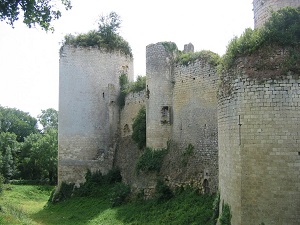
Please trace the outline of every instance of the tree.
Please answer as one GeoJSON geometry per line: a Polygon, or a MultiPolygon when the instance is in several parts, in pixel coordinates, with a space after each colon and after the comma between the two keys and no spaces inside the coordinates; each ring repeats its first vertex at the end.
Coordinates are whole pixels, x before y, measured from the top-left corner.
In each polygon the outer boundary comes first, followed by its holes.
{"type": "Polygon", "coordinates": [[[29,113],[24,112],[20,110],[13,108],[9,108],[1,107],[0,105],[0,132],[6,132],[13,133],[17,135],[17,142],[21,142],[25,140],[23,139],[32,133],[34,133],[38,132],[37,127],[37,120],[29,115],[29,113]]]}
{"type": "Polygon", "coordinates": [[[121,20],[118,14],[114,12],[112,12],[107,16],[101,16],[98,23],[99,33],[103,40],[103,42],[108,43],[112,42],[116,38],[118,34],[118,30],[120,27],[122,21],[121,20]]]}
{"type": "Polygon", "coordinates": [[[6,179],[9,179],[16,176],[17,174],[17,166],[18,160],[19,146],[20,146],[16,139],[17,139],[17,135],[13,133],[5,132],[0,132],[0,159],[2,159],[0,162],[0,166],[1,172],[6,179]]]}
{"type": "Polygon", "coordinates": [[[53,129],[57,130],[58,128],[58,111],[52,108],[48,108],[50,109],[42,110],[42,112],[39,116],[38,114],[38,120],[43,127],[44,132],[49,129],[53,129]]]}
{"type": "MultiPolygon", "coordinates": [[[[5,0],[0,2],[0,20],[5,21],[13,27],[15,21],[17,21],[20,17],[20,13],[23,12],[23,22],[30,28],[33,26],[38,25],[47,31],[49,30],[53,30],[53,27],[51,27],[51,22],[61,17],[61,11],[59,10],[57,5],[53,3],[55,1],[47,0],[5,0]]],[[[65,7],[66,10],[71,9],[71,0],[60,0],[61,4],[65,7]]]]}
{"type": "Polygon", "coordinates": [[[56,183],[57,175],[57,165],[58,143],[57,130],[49,128],[46,133],[42,134],[31,134],[26,138],[22,147],[22,159],[19,165],[19,169],[21,173],[21,177],[24,179],[37,180],[49,179],[50,183],[56,183]]]}

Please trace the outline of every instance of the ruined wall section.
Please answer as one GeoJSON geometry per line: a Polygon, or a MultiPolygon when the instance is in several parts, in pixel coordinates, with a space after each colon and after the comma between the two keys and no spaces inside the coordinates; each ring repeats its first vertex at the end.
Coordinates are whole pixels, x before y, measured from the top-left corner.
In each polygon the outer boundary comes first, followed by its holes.
{"type": "Polygon", "coordinates": [[[158,148],[166,148],[167,142],[170,138],[172,125],[172,108],[173,86],[173,80],[172,65],[174,56],[173,53],[167,50],[161,42],[156,44],[151,44],[146,47],[146,76],[147,74],[146,83],[146,94],[147,100],[146,104],[147,118],[147,146],[157,149],[158,148]]]}
{"type": "Polygon", "coordinates": [[[175,80],[173,100],[173,119],[172,140],[176,145],[179,155],[177,155],[177,167],[180,168],[175,176],[174,171],[169,173],[177,178],[177,182],[187,182],[194,180],[201,186],[205,186],[206,192],[216,192],[218,188],[218,158],[217,135],[217,81],[218,77],[216,73],[216,68],[205,60],[201,58],[187,66],[183,65],[177,65],[174,70],[175,80]],[[194,147],[193,151],[189,153],[187,148],[190,144],[194,147]]]}
{"type": "Polygon", "coordinates": [[[120,169],[123,181],[131,186],[132,190],[144,188],[144,186],[139,184],[138,179],[135,168],[137,160],[140,155],[142,151],[138,148],[136,143],[132,139],[132,131],[133,133],[132,127],[133,121],[136,117],[139,111],[143,107],[145,107],[146,101],[145,91],[141,91],[136,93],[132,92],[127,95],[125,101],[125,105],[121,111],[120,120],[120,138],[119,147],[117,151],[115,162],[115,167],[116,165],[120,169]]]}
{"type": "Polygon", "coordinates": [[[231,84],[232,89],[230,95],[220,95],[218,105],[219,149],[219,190],[221,194],[221,200],[229,204],[233,213],[231,224],[258,224],[262,223],[269,224],[288,224],[295,225],[300,223],[299,211],[300,207],[300,144],[299,140],[300,118],[300,79],[294,75],[283,76],[276,79],[252,79],[244,68],[249,68],[248,61],[245,57],[232,73],[236,73],[236,77],[231,84]]]}
{"type": "Polygon", "coordinates": [[[125,105],[121,111],[120,128],[121,137],[125,137],[133,135],[132,134],[132,126],[134,118],[136,117],[139,111],[142,107],[145,107],[146,98],[145,91],[140,91],[142,92],[132,92],[128,93],[125,99],[125,105]]]}
{"type": "Polygon", "coordinates": [[[254,27],[257,28],[262,27],[263,25],[267,20],[270,16],[272,11],[276,11],[280,9],[281,8],[288,6],[292,7],[296,7],[300,6],[300,0],[253,0],[254,21],[254,27]]]}
{"type": "Polygon", "coordinates": [[[68,182],[80,183],[84,181],[84,177],[87,169],[96,170],[101,170],[104,174],[112,167],[113,159],[116,147],[119,124],[119,108],[116,103],[119,90],[119,78],[120,74],[125,72],[129,75],[129,79],[133,79],[133,59],[118,52],[110,52],[103,51],[97,48],[88,48],[64,46],[60,56],[59,119],[59,164],[58,168],[59,184],[63,181],[68,182]]]}

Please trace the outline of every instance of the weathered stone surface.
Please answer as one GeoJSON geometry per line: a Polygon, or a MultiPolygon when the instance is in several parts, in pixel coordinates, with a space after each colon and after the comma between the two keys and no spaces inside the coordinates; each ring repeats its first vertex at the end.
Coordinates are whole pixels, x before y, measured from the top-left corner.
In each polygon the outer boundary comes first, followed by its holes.
{"type": "Polygon", "coordinates": [[[119,108],[117,104],[117,98],[119,91],[119,78],[120,74],[125,72],[129,75],[129,80],[133,80],[133,62],[131,58],[117,52],[109,52],[103,51],[97,48],[87,48],[64,46],[60,57],[59,118],[59,184],[63,181],[68,182],[80,183],[84,181],[84,175],[87,169],[95,169],[99,166],[104,174],[112,167],[114,154],[117,146],[117,142],[119,122],[119,108]],[[69,173],[69,167],[74,168],[75,173],[69,173]],[[68,166],[65,166],[63,162],[68,162],[68,166]]]}
{"type": "Polygon", "coordinates": [[[267,224],[288,224],[293,225],[300,224],[300,217],[299,213],[300,205],[300,163],[299,152],[300,144],[299,140],[300,118],[299,103],[300,95],[300,80],[296,80],[291,76],[278,80],[263,83],[248,77],[246,74],[233,82],[234,89],[231,95],[227,97],[220,96],[218,107],[219,160],[219,190],[221,194],[221,200],[229,204],[233,213],[232,224],[259,224],[263,222],[267,224]]]}
{"type": "Polygon", "coordinates": [[[281,8],[288,6],[292,7],[296,7],[300,6],[300,0],[253,0],[254,21],[254,27],[257,28],[262,27],[263,25],[271,15],[272,11],[276,11],[281,8]]]}

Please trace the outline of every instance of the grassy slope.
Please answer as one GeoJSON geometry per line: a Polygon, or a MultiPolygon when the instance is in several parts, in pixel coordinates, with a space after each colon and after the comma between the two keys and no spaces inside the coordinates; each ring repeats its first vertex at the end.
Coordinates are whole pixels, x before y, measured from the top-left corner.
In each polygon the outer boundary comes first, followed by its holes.
{"type": "Polygon", "coordinates": [[[9,186],[5,186],[4,192],[0,197],[0,204],[1,208],[0,217],[0,224],[14,225],[23,224],[37,224],[29,217],[42,209],[47,201],[51,192],[54,187],[44,186],[18,185],[11,185],[9,186]]]}
{"type": "MultiPolygon", "coordinates": [[[[101,197],[76,197],[63,202],[45,207],[43,207],[46,203],[49,195],[49,191],[42,190],[37,186],[12,186],[13,191],[5,191],[4,195],[0,199],[0,205],[2,206],[8,203],[22,210],[24,214],[20,218],[22,222],[7,216],[2,220],[2,224],[45,224],[62,225],[66,224],[75,225],[89,224],[117,225],[128,224],[132,225],[169,224],[175,225],[190,224],[208,224],[212,214],[212,209],[213,196],[200,196],[192,192],[184,192],[178,195],[174,198],[168,201],[162,203],[158,203],[154,200],[134,202],[123,205],[119,207],[111,208],[110,198],[111,194],[110,189],[101,190],[101,197]]],[[[4,218],[4,213],[0,213],[0,217],[4,218]]]]}

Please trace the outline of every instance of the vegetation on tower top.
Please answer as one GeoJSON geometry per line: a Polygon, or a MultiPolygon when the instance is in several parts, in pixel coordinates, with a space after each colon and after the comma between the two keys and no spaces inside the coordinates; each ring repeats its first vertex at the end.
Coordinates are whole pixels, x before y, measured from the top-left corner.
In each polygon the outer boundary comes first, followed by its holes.
{"type": "Polygon", "coordinates": [[[129,43],[125,40],[119,35],[118,30],[121,24],[121,20],[119,16],[115,12],[111,12],[108,16],[101,16],[98,23],[98,30],[92,30],[85,34],[81,34],[75,35],[69,34],[65,36],[64,42],[62,48],[66,45],[71,45],[77,47],[79,46],[84,47],[98,47],[105,50],[109,51],[113,51],[117,50],[123,53],[132,57],[132,51],[129,43]]]}
{"type": "Polygon", "coordinates": [[[220,70],[227,70],[231,68],[235,65],[238,58],[252,55],[262,49],[266,52],[277,47],[285,48],[289,53],[289,57],[287,57],[285,62],[281,65],[284,72],[285,71],[300,71],[300,65],[299,65],[300,56],[299,52],[294,50],[300,47],[300,8],[286,7],[272,13],[272,15],[262,28],[255,29],[247,28],[241,36],[233,38],[227,47],[227,50],[221,61],[220,70]]]}

